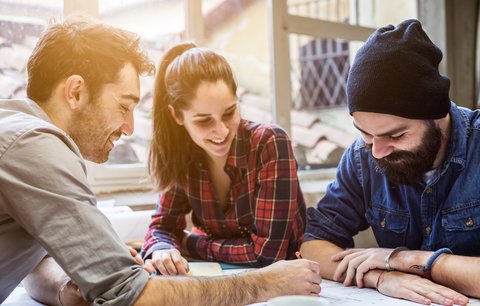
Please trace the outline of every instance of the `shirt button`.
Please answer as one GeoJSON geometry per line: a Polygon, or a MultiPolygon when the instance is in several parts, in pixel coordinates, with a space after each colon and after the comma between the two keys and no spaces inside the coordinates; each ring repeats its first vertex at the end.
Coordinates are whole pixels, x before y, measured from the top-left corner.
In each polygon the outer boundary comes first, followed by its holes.
{"type": "Polygon", "coordinates": [[[466,226],[468,227],[472,227],[474,224],[474,222],[472,218],[470,217],[468,217],[465,223],[466,226]]]}
{"type": "Polygon", "coordinates": [[[386,224],[386,220],[387,219],[383,218],[380,223],[380,226],[383,228],[385,228],[386,224]]]}
{"type": "Polygon", "coordinates": [[[425,232],[428,236],[431,232],[431,227],[429,226],[428,225],[425,229],[425,232]]]}
{"type": "Polygon", "coordinates": [[[432,193],[432,188],[427,188],[426,191],[427,195],[428,194],[432,193]]]}

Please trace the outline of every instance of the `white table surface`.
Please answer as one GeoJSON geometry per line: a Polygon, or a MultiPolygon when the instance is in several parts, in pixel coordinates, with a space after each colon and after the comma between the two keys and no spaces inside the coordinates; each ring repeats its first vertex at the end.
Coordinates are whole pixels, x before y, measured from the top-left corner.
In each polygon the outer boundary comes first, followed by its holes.
{"type": "MultiPolygon", "coordinates": [[[[322,280],[322,290],[320,296],[321,296],[329,301],[331,305],[340,306],[344,306],[373,305],[378,306],[382,305],[395,306],[405,306],[422,305],[404,300],[387,297],[372,289],[351,287],[345,287],[340,283],[326,280],[322,280]]],[[[4,302],[1,306],[43,306],[43,304],[37,302],[30,298],[23,287],[19,285],[13,292],[4,302]]],[[[225,270],[225,274],[239,273],[245,271],[244,269],[231,269],[225,270]]],[[[480,300],[476,299],[470,299],[470,303],[467,305],[480,306],[480,300]]],[[[266,306],[266,303],[255,303],[248,306],[266,306]]]]}

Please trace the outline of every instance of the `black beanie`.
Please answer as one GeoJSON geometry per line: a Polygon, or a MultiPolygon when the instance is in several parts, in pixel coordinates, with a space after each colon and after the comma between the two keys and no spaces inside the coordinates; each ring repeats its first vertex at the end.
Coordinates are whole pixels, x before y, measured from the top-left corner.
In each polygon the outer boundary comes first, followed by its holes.
{"type": "Polygon", "coordinates": [[[446,116],[450,107],[449,91],[450,83],[448,78],[440,75],[438,66],[442,58],[442,53],[438,47],[434,45],[423,30],[418,20],[406,20],[396,27],[389,25],[375,31],[358,51],[349,73],[347,81],[347,100],[350,114],[356,111],[382,113],[412,119],[439,119],[446,116]]]}

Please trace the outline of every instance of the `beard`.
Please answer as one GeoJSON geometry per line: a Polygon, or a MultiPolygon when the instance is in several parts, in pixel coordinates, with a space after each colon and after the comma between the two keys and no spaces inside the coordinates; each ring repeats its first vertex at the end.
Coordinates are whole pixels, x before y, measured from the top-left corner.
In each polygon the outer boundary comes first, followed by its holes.
{"type": "Polygon", "coordinates": [[[108,122],[109,115],[106,110],[102,107],[101,102],[93,100],[83,107],[83,108],[76,110],[72,117],[69,131],[69,135],[77,145],[83,157],[87,160],[97,163],[103,163],[107,161],[111,150],[109,143],[109,138],[114,135],[118,139],[122,134],[121,130],[109,131],[108,122]]]}
{"type": "MultiPolygon", "coordinates": [[[[439,151],[442,141],[442,133],[440,128],[435,125],[434,120],[427,121],[427,129],[423,136],[421,145],[413,151],[395,151],[381,159],[377,159],[371,155],[378,167],[390,182],[407,185],[412,185],[416,184],[422,180],[425,173],[433,169],[433,165],[439,151]]],[[[372,144],[366,144],[366,148],[371,154],[372,144]]]]}

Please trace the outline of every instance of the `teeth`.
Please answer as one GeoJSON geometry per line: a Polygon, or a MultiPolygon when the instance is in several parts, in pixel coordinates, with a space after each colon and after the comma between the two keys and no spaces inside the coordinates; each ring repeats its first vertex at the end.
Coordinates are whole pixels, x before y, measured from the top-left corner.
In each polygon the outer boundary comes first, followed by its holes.
{"type": "Polygon", "coordinates": [[[225,140],[223,139],[211,139],[212,142],[217,143],[221,143],[225,140]]]}

